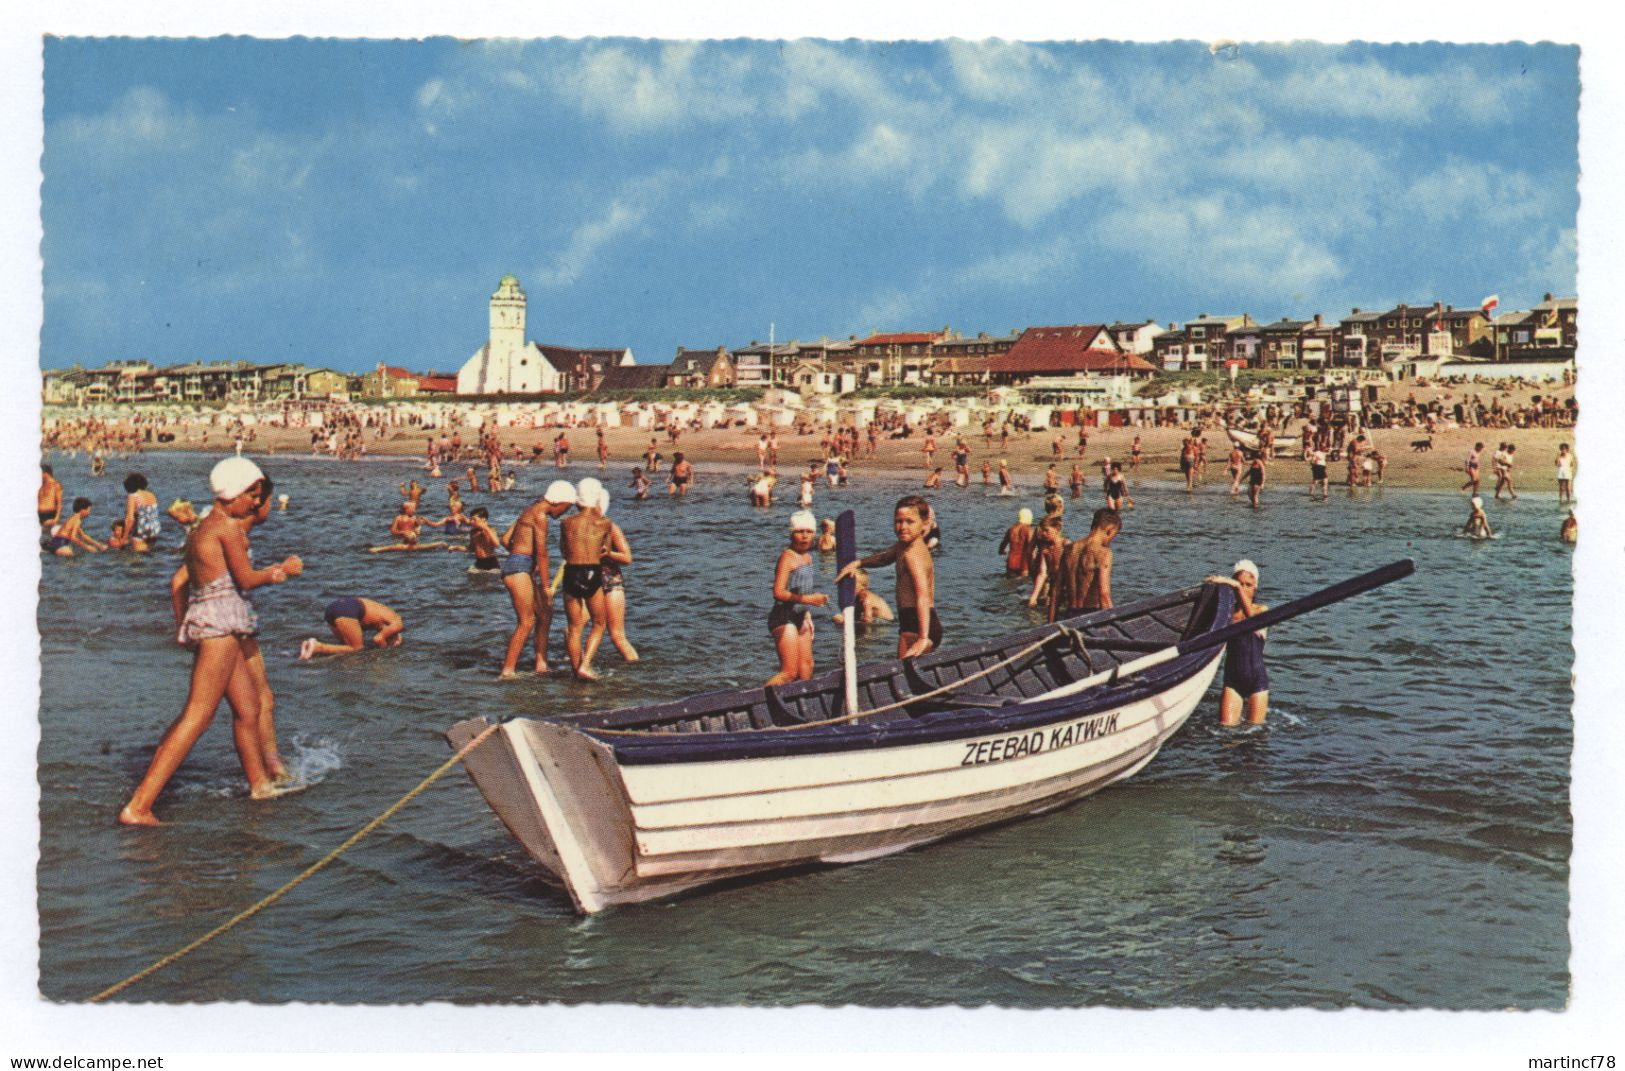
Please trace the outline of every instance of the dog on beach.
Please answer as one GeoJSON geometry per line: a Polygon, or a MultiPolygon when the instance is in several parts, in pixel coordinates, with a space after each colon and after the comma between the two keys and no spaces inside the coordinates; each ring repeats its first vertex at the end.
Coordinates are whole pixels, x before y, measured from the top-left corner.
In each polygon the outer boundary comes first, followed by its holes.
{"type": "Polygon", "coordinates": [[[1424,452],[1431,451],[1433,447],[1432,436],[1423,439],[1413,440],[1411,443],[1411,448],[1413,452],[1424,452]]]}

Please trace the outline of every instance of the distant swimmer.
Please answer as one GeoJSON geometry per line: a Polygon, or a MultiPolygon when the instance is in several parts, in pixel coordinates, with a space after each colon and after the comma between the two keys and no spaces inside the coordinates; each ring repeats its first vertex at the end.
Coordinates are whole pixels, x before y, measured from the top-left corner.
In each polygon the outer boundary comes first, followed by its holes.
{"type": "Polygon", "coordinates": [[[837,548],[837,537],[835,519],[826,517],[822,522],[821,530],[817,539],[817,549],[822,553],[833,553],[837,548]]]}
{"type": "MultiPolygon", "coordinates": [[[[1267,628],[1231,639],[1226,648],[1220,711],[1220,725],[1227,727],[1239,726],[1244,708],[1249,724],[1262,725],[1267,717],[1269,682],[1263,656],[1267,628]]],[[[1268,607],[1255,601],[1258,588],[1258,568],[1251,560],[1243,559],[1234,565],[1231,577],[1209,576],[1208,582],[1235,588],[1238,606],[1232,614],[1231,623],[1240,622],[1264,612],[1268,607]]]]}
{"type": "Polygon", "coordinates": [[[815,669],[813,648],[814,624],[810,608],[825,606],[829,595],[815,591],[816,571],[810,554],[817,528],[816,517],[810,511],[799,511],[790,518],[789,546],[782,551],[776,563],[772,587],[773,604],[768,615],[768,628],[776,646],[780,664],[779,671],[765,683],[769,686],[810,679],[815,669]]]}
{"type": "Polygon", "coordinates": [[[751,505],[758,507],[769,507],[772,503],[772,492],[777,480],[776,474],[770,470],[749,479],[751,505]]]}
{"type": "Polygon", "coordinates": [[[487,507],[476,507],[468,516],[469,528],[469,551],[474,558],[469,572],[485,572],[500,575],[500,559],[497,553],[500,539],[489,523],[487,507]]]}
{"type": "Polygon", "coordinates": [[[1031,509],[1023,508],[1018,511],[1017,521],[1007,531],[1002,539],[997,552],[1006,556],[1005,576],[1009,577],[1026,576],[1031,570],[1034,538],[1033,515],[1031,509]]]}
{"type": "Polygon", "coordinates": [[[1574,512],[1571,508],[1567,517],[1562,523],[1560,530],[1560,538],[1563,543],[1576,544],[1578,525],[1574,512]]]}
{"type": "Polygon", "coordinates": [[[373,553],[443,549],[448,545],[444,542],[419,543],[419,538],[423,520],[416,515],[416,507],[410,500],[402,503],[400,511],[391,523],[390,533],[397,537],[398,542],[369,548],[369,553],[373,553]]]}
{"type": "Polygon", "coordinates": [[[127,493],[126,509],[123,522],[123,528],[130,549],[138,553],[146,552],[155,546],[161,534],[161,524],[158,500],[149,488],[147,478],[139,473],[131,473],[125,478],[124,487],[127,493]]]}
{"type": "Polygon", "coordinates": [[[248,665],[259,653],[254,641],[259,622],[246,592],[267,584],[279,584],[302,573],[302,562],[295,555],[265,569],[255,569],[250,562],[248,528],[268,514],[271,486],[254,463],[234,456],[216,464],[209,477],[216,505],[186,540],[184,599],[177,597],[178,641],[194,652],[190,690],[183,710],[162,736],[145,775],[118,816],[124,824],[159,825],[151,807],[212,719],[223,696],[233,706],[235,744],[253,797],[264,798],[278,794],[276,775],[268,767],[259,689],[248,665]]]}
{"type": "Polygon", "coordinates": [[[1013,480],[1008,468],[1006,459],[1000,458],[998,465],[999,494],[1002,496],[1014,494],[1013,480]]]}
{"type": "Polygon", "coordinates": [[[1569,504],[1573,501],[1572,486],[1575,470],[1575,455],[1571,452],[1568,443],[1560,443],[1555,461],[1559,505],[1569,504]]]}
{"type": "Polygon", "coordinates": [[[299,659],[307,660],[317,655],[335,655],[359,652],[366,646],[365,629],[374,629],[373,645],[380,648],[400,645],[403,640],[404,624],[399,614],[387,605],[374,600],[353,596],[345,596],[331,602],[324,611],[324,618],[339,644],[324,643],[314,637],[305,640],[299,651],[299,659]]]}
{"type": "Polygon", "coordinates": [[[1116,511],[1133,508],[1135,504],[1128,492],[1127,482],[1122,473],[1120,462],[1111,462],[1105,481],[1105,492],[1106,508],[1116,511]]]}
{"type": "Polygon", "coordinates": [[[1462,529],[1462,534],[1471,538],[1484,539],[1494,538],[1494,534],[1489,524],[1483,505],[1481,497],[1474,495],[1470,501],[1470,514],[1462,529]]]}
{"type": "Polygon", "coordinates": [[[638,500],[646,500],[651,484],[641,467],[633,467],[630,485],[634,493],[634,498],[638,500]]]}
{"type": "Polygon", "coordinates": [[[692,464],[687,460],[682,452],[673,452],[673,463],[669,474],[668,495],[684,497],[694,480],[694,470],[692,464]]]}
{"type": "Polygon", "coordinates": [[[1262,489],[1265,485],[1266,477],[1264,458],[1262,453],[1253,457],[1248,467],[1247,478],[1250,506],[1255,509],[1259,508],[1262,489]]]}

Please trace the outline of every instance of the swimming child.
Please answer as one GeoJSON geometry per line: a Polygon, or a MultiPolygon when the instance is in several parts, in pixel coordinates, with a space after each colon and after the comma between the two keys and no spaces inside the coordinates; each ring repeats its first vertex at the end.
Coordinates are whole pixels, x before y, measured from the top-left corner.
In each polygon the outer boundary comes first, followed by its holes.
{"type": "Polygon", "coordinates": [[[366,646],[365,628],[376,629],[372,643],[378,647],[398,646],[402,643],[404,624],[399,614],[383,603],[361,597],[347,596],[334,600],[325,608],[324,617],[331,631],[341,642],[337,644],[324,643],[314,637],[306,639],[300,649],[298,658],[308,660],[316,655],[356,653],[366,646]]]}
{"type": "MultiPolygon", "coordinates": [[[[874,622],[889,622],[895,619],[888,603],[870,588],[868,572],[859,567],[852,574],[855,582],[854,607],[856,613],[855,624],[861,631],[874,622]]],[[[844,613],[836,613],[834,619],[836,624],[844,624],[844,613]]]]}
{"type": "Polygon", "coordinates": [[[765,683],[769,686],[809,679],[814,671],[813,635],[814,625],[809,607],[822,607],[829,601],[827,594],[814,591],[816,573],[810,553],[818,526],[815,516],[810,511],[797,511],[790,519],[790,541],[777,560],[772,587],[774,603],[768,614],[768,628],[777,648],[780,664],[779,672],[765,683]]]}
{"type": "Polygon", "coordinates": [[[472,511],[467,517],[470,528],[469,549],[474,559],[470,571],[500,573],[500,561],[497,553],[499,538],[489,523],[487,507],[481,506],[472,511]]]}
{"type": "Polygon", "coordinates": [[[1577,520],[1571,508],[1567,517],[1562,523],[1560,530],[1560,538],[1563,543],[1573,544],[1577,543],[1577,520]]]}
{"type": "Polygon", "coordinates": [[[106,546],[93,538],[84,529],[84,523],[93,508],[92,500],[79,496],[72,503],[73,511],[67,519],[60,524],[50,526],[42,535],[41,548],[60,557],[73,557],[73,547],[78,546],[91,554],[107,550],[106,546]]]}
{"type": "Polygon", "coordinates": [[[822,553],[834,552],[837,548],[836,521],[832,518],[825,518],[822,522],[821,530],[817,539],[817,549],[822,553]]]}
{"type": "Polygon", "coordinates": [[[898,658],[916,657],[929,652],[940,644],[943,632],[934,597],[934,562],[924,541],[932,522],[930,504],[920,496],[910,495],[898,500],[894,515],[894,531],[898,540],[888,549],[849,563],[837,573],[837,581],[853,573],[858,567],[871,568],[889,565],[896,565],[896,594],[899,629],[898,658]]]}
{"type": "MultiPolygon", "coordinates": [[[[626,662],[636,662],[640,657],[625,633],[626,605],[625,581],[622,569],[634,561],[629,543],[623,531],[617,523],[610,519],[608,544],[601,560],[608,633],[611,640],[626,662]]],[[[597,496],[599,512],[607,517],[609,495],[606,489],[600,487],[597,496]]]]}
{"type": "Polygon", "coordinates": [[[634,498],[639,500],[646,499],[651,483],[641,467],[634,467],[632,471],[631,486],[634,491],[634,498]]]}

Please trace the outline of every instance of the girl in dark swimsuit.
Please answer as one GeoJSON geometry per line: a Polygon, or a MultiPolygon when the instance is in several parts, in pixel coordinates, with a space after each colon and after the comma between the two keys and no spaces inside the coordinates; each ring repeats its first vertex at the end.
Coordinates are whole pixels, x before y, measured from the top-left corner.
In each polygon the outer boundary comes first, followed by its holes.
{"type": "MultiPolygon", "coordinates": [[[[1267,632],[1267,628],[1232,639],[1227,646],[1220,709],[1220,725],[1228,727],[1239,726],[1244,707],[1249,724],[1263,724],[1267,716],[1269,683],[1263,659],[1263,649],[1267,632]]],[[[1237,607],[1232,616],[1232,622],[1240,622],[1261,613],[1269,608],[1253,601],[1257,593],[1258,568],[1251,560],[1243,559],[1233,567],[1232,577],[1209,576],[1208,582],[1228,585],[1236,590],[1237,607]]]]}

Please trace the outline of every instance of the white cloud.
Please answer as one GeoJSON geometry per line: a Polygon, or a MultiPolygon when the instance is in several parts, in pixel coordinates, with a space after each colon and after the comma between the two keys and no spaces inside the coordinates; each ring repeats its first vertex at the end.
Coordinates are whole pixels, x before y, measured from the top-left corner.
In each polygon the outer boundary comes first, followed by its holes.
{"type": "Polygon", "coordinates": [[[1043,281],[1046,277],[1070,267],[1078,260],[1075,241],[1066,237],[1054,237],[1040,243],[1025,245],[991,254],[960,269],[953,274],[952,285],[962,291],[1023,287],[1043,281]]]}
{"type": "Polygon", "coordinates": [[[1310,292],[1342,278],[1344,271],[1324,235],[1287,210],[1270,206],[1248,206],[1227,195],[1148,202],[1108,214],[1100,220],[1094,234],[1099,245],[1134,257],[1168,279],[1202,291],[1222,290],[1279,302],[1281,295],[1310,292]]]}
{"type": "Polygon", "coordinates": [[[1513,102],[1525,91],[1515,80],[1496,80],[1462,64],[1453,64],[1431,74],[1410,74],[1393,70],[1370,58],[1362,62],[1319,62],[1316,54],[1299,52],[1301,66],[1272,87],[1275,99],[1282,108],[1339,117],[1419,124],[1455,118],[1478,123],[1494,122],[1508,116],[1513,102]]]}

